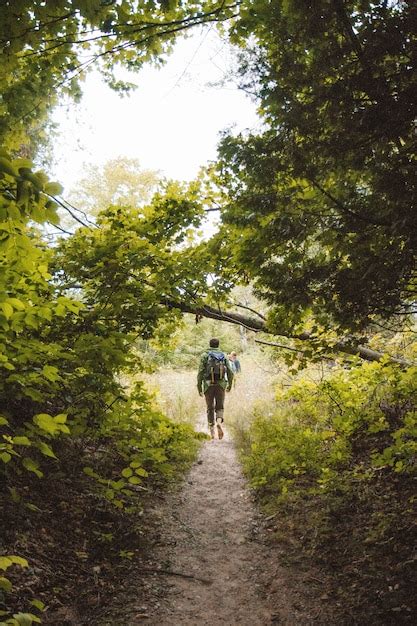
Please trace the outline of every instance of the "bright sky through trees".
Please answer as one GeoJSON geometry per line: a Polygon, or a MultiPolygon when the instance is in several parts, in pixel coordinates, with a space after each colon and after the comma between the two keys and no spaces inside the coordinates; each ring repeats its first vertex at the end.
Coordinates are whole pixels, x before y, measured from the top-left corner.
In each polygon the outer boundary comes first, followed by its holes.
{"type": "Polygon", "coordinates": [[[120,73],[121,77],[139,86],[128,96],[122,97],[105,85],[97,73],[90,74],[83,86],[84,97],[78,106],[72,103],[57,110],[54,117],[59,126],[59,135],[55,149],[55,175],[63,184],[67,193],[75,180],[82,176],[84,163],[98,164],[121,155],[139,159],[143,168],[159,170],[165,176],[182,180],[192,179],[206,162],[215,158],[219,132],[225,128],[233,126],[238,130],[257,125],[256,105],[229,80],[224,86],[214,85],[223,79],[232,66],[232,55],[228,44],[220,39],[218,34],[208,28],[196,32],[192,37],[179,41],[167,64],[159,69],[148,66],[137,74],[120,73]]]}

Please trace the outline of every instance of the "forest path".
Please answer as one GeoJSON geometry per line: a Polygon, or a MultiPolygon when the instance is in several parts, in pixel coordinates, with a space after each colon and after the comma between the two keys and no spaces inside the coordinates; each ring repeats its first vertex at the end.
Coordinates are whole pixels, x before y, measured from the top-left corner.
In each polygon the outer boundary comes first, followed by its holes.
{"type": "MultiPolygon", "coordinates": [[[[159,509],[159,518],[164,520],[160,538],[152,556],[164,569],[190,576],[190,578],[172,575],[165,578],[164,593],[155,612],[146,615],[146,623],[164,626],[184,625],[188,626],[219,625],[237,626],[273,624],[309,624],[315,622],[298,591],[289,590],[286,583],[286,571],[278,565],[276,552],[265,543],[258,515],[237,460],[233,444],[226,432],[224,439],[205,442],[198,459],[189,473],[183,489],[168,496],[159,509]],[[206,584],[199,579],[210,581],[206,584]]],[[[136,623],[144,623],[143,617],[138,613],[136,623]]]]}

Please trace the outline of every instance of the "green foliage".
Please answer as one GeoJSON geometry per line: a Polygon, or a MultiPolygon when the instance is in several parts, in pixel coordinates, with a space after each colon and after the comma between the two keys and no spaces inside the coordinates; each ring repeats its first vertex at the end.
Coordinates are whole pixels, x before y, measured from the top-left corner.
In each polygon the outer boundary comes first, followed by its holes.
{"type": "Polygon", "coordinates": [[[101,463],[98,456],[96,469],[88,465],[83,468],[84,473],[97,481],[102,495],[115,507],[131,509],[130,498],[135,489],[145,489],[148,479],[168,480],[176,476],[195,456],[197,449],[197,441],[194,437],[195,433],[191,427],[185,424],[174,423],[153,407],[145,393],[142,384],[138,383],[122,406],[111,411],[96,434],[97,439],[112,441],[117,461],[110,465],[101,463]]]}
{"type": "Polygon", "coordinates": [[[181,4],[177,2],[147,3],[124,0],[116,3],[97,0],[56,0],[52,3],[28,0],[19,0],[18,7],[15,2],[1,3],[0,8],[0,115],[0,141],[5,141],[10,149],[32,154],[47,139],[45,122],[51,109],[65,93],[75,99],[80,97],[80,84],[84,73],[94,66],[99,69],[111,87],[123,93],[132,87],[115,76],[114,69],[119,63],[131,70],[138,70],[146,62],[163,63],[163,54],[168,54],[176,37],[192,26],[226,19],[232,15],[235,6],[211,1],[181,4]]]}
{"type": "MultiPolygon", "coordinates": [[[[29,162],[11,158],[7,152],[2,152],[0,184],[0,230],[3,234],[0,244],[0,368],[2,372],[0,388],[0,471],[2,490],[0,497],[33,512],[40,511],[29,500],[31,480],[46,480],[65,475],[63,462],[77,453],[71,467],[71,477],[84,470],[94,479],[99,498],[116,509],[131,510],[136,489],[146,489],[149,481],[170,479],[194,457],[197,444],[192,427],[173,423],[153,408],[146,393],[140,384],[129,394],[122,384],[122,373],[143,367],[132,347],[139,337],[151,338],[160,324],[175,320],[178,314],[162,304],[167,296],[176,297],[184,286],[205,289],[204,274],[195,276],[200,266],[194,260],[195,250],[181,250],[182,243],[191,239],[189,229],[197,226],[200,211],[196,191],[172,184],[144,212],[140,221],[135,210],[110,209],[100,220],[100,228],[81,230],[59,248],[46,249],[35,223],[56,222],[56,206],[51,204],[50,194],[60,192],[60,187],[49,182],[42,172],[33,173],[29,162]],[[106,459],[90,453],[91,447],[100,445],[106,452],[106,459]],[[178,285],[172,283],[172,269],[179,273],[178,285]]],[[[24,624],[40,621],[33,613],[9,612],[5,623],[24,624]]],[[[13,590],[7,577],[1,577],[1,591],[10,595],[13,590]]]]}
{"type": "MultiPolygon", "coordinates": [[[[157,196],[155,207],[148,207],[146,216],[139,220],[135,211],[110,210],[107,217],[101,218],[101,228],[81,231],[58,250],[51,270],[47,266],[53,251],[46,251],[36,234],[28,230],[29,219],[48,220],[47,195],[35,187],[52,188],[45,178],[28,172],[25,164],[24,179],[19,168],[19,161],[8,161],[4,156],[2,165],[4,176],[2,181],[3,207],[8,216],[4,222],[2,289],[3,299],[0,305],[0,330],[3,340],[0,364],[5,374],[0,392],[0,407],[3,413],[0,425],[4,433],[0,453],[8,473],[20,461],[24,468],[40,477],[42,457],[56,458],[48,440],[64,435],[85,436],[108,423],[109,407],[119,407],[126,398],[122,387],[114,379],[115,374],[129,367],[140,367],[139,362],[129,349],[135,336],[151,337],[160,318],[171,318],[174,314],[160,306],[165,296],[172,293],[171,270],[184,258],[183,285],[196,280],[186,272],[192,263],[192,253],[173,249],[188,236],[189,223],[195,221],[196,203],[181,196],[182,191],[173,184],[166,196],[157,196]],[[18,185],[28,180],[26,203],[17,204],[18,185]],[[20,449],[32,448],[34,456],[22,456],[20,449]],[[72,279],[83,283],[83,289],[74,291],[72,279]],[[82,303],[74,299],[75,294],[82,298],[82,303]],[[163,221],[165,209],[170,215],[163,221]]],[[[180,289],[180,283],[173,288],[180,289]]]]}
{"type": "Polygon", "coordinates": [[[368,363],[350,370],[340,369],[318,383],[303,378],[288,390],[277,394],[277,412],[271,417],[257,416],[247,433],[243,451],[245,467],[254,486],[267,493],[281,494],[352,489],[357,480],[371,480],[382,471],[386,473],[413,474],[416,470],[415,461],[417,450],[417,368],[413,367],[404,371],[397,366],[380,363],[368,363]]]}
{"type": "MultiPolygon", "coordinates": [[[[353,614],[358,623],[392,623],[393,613],[403,615],[405,623],[416,609],[412,590],[415,583],[415,562],[410,554],[410,545],[415,545],[415,490],[417,443],[417,371],[415,367],[404,370],[392,365],[373,363],[350,369],[331,370],[326,377],[317,382],[306,376],[286,390],[278,392],[276,409],[271,416],[259,413],[239,437],[244,468],[269,518],[271,540],[279,543],[286,558],[309,571],[312,566],[318,568],[326,583],[326,593],[331,595],[343,615],[335,621],[349,623],[353,614]]],[[[323,580],[316,591],[321,594],[323,580]]]]}
{"type": "Polygon", "coordinates": [[[219,322],[214,320],[202,319],[193,315],[184,315],[182,320],[176,320],[175,325],[165,337],[165,333],[151,340],[138,343],[138,348],[145,363],[154,366],[177,369],[192,369],[196,372],[202,352],[206,350],[211,337],[219,337],[221,349],[228,354],[233,350],[240,352],[242,344],[246,344],[246,337],[241,329],[226,322],[219,322]]]}
{"type": "Polygon", "coordinates": [[[74,286],[82,285],[84,302],[89,323],[97,324],[98,334],[103,338],[110,329],[124,333],[133,331],[144,339],[152,337],[159,323],[161,331],[164,324],[169,326],[178,316],[176,308],[187,302],[194,304],[208,294],[207,277],[215,271],[216,263],[205,254],[201,244],[193,243],[196,228],[200,223],[203,213],[198,186],[194,184],[184,185],[169,182],[164,191],[154,196],[152,203],[139,210],[133,208],[111,207],[98,217],[98,228],[82,228],[70,239],[63,242],[55,262],[58,271],[62,271],[66,277],[62,282],[62,290],[72,291],[74,286]]]}
{"type": "Polygon", "coordinates": [[[58,414],[54,417],[45,411],[41,412],[36,409],[49,405],[52,396],[57,393],[62,381],[58,364],[62,354],[62,347],[48,338],[50,325],[66,317],[75,318],[83,305],[70,298],[55,294],[48,268],[49,253],[45,250],[36,231],[31,225],[36,222],[56,221],[56,207],[50,199],[50,192],[53,187],[43,172],[33,173],[29,161],[20,159],[11,160],[7,152],[3,151],[0,167],[2,173],[0,181],[0,229],[2,233],[0,247],[0,368],[2,372],[2,381],[0,386],[1,436],[0,447],[1,473],[15,471],[17,465],[40,476],[39,461],[42,456],[54,457],[54,453],[47,441],[56,434],[69,432],[65,422],[66,416],[58,414]],[[26,456],[27,448],[31,456],[26,456]]]}
{"type": "MultiPolygon", "coordinates": [[[[24,613],[20,612],[14,614],[5,621],[1,621],[0,624],[4,625],[8,624],[20,626],[29,626],[34,623],[40,623],[41,621],[38,616],[31,613],[24,613]]],[[[29,566],[28,561],[24,558],[14,555],[8,555],[6,556],[0,556],[0,570],[5,571],[12,566],[15,565],[25,568],[29,566]]],[[[3,593],[12,591],[13,586],[9,579],[3,576],[0,576],[0,600],[1,600],[3,593]]],[[[42,611],[44,606],[41,601],[34,599],[31,603],[34,607],[42,611]]],[[[9,616],[9,612],[4,611],[0,611],[0,618],[9,616]]]]}
{"type": "Polygon", "coordinates": [[[232,248],[237,271],[254,279],[260,296],[278,308],[279,318],[288,322],[270,329],[283,334],[304,321],[306,314],[326,328],[361,329],[377,316],[388,318],[395,314],[406,314],[415,309],[415,238],[414,217],[415,191],[415,117],[411,98],[416,89],[415,25],[416,3],[330,2],[324,0],[312,3],[307,11],[301,2],[256,2],[244,7],[231,35],[242,48],[240,70],[242,86],[258,98],[264,125],[262,133],[226,137],[222,140],[216,181],[224,191],[221,232],[216,241],[227,259],[232,248]],[[253,37],[254,45],[248,47],[248,36],[253,37]]]}
{"type": "MultiPolygon", "coordinates": [[[[416,9],[411,3],[317,2],[307,13],[300,2],[245,2],[238,7],[218,2],[172,3],[101,2],[97,0],[42,2],[19,1],[19,20],[13,2],[0,6],[0,139],[5,148],[0,151],[0,499],[34,513],[40,510],[29,501],[31,484],[85,473],[99,501],[112,510],[133,511],[134,495],[161,478],[170,479],[196,452],[196,438],[190,426],[170,421],[154,407],[141,382],[131,390],[125,388],[126,375],[141,372],[145,367],[142,347],[168,339],[193,347],[173,356],[174,363],[188,366],[212,334],[220,335],[226,349],[236,348],[236,335],[214,332],[212,323],[184,328],[181,340],[173,334],[181,313],[206,302],[220,305],[238,280],[256,279],[258,290],[274,308],[269,317],[270,330],[293,333],[306,325],[316,336],[336,323],[343,329],[364,327],[377,315],[385,318],[411,310],[415,299],[414,173],[414,119],[412,95],[415,90],[413,22],[416,9]],[[88,185],[86,205],[105,209],[91,228],[82,228],[54,248],[46,245],[41,228],[59,224],[56,196],[63,190],[27,159],[47,138],[44,132],[48,112],[63,94],[80,95],[80,76],[94,61],[114,89],[129,89],[113,74],[116,64],[135,70],[148,61],[160,63],[177,35],[195,24],[228,19],[236,14],[231,37],[244,48],[249,38],[257,44],[241,56],[242,83],[258,93],[265,122],[263,134],[224,139],[214,180],[224,201],[222,233],[206,245],[196,235],[205,213],[201,183],[166,183],[146,206],[136,194],[123,196],[117,171],[109,208],[105,197],[92,198],[88,185]]],[[[279,397],[279,412],[270,418],[258,415],[246,436],[245,465],[253,484],[264,493],[347,493],[356,480],[364,484],[378,476],[407,476],[413,473],[416,453],[416,367],[405,370],[383,363],[339,371],[318,384],[298,383],[279,397]]],[[[28,624],[41,621],[35,614],[14,610],[2,614],[6,624],[28,624]]],[[[0,569],[28,563],[22,556],[1,556],[0,569]]],[[[9,578],[1,576],[1,594],[13,592],[9,578]]],[[[134,553],[124,549],[119,555],[128,560],[134,553]]],[[[33,599],[31,605],[41,611],[41,602],[33,599]]]]}
{"type": "Polygon", "coordinates": [[[153,193],[157,190],[159,182],[157,173],[149,170],[142,170],[138,160],[123,157],[108,161],[101,167],[94,165],[87,167],[84,177],[77,183],[75,188],[70,194],[70,202],[90,215],[97,215],[100,211],[104,211],[110,206],[118,205],[138,208],[149,202],[153,193]]]}

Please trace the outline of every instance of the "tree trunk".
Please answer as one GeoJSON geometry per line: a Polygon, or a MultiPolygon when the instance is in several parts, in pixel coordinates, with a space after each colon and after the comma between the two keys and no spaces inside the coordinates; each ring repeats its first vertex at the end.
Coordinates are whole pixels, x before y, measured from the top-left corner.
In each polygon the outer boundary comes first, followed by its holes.
{"type": "MultiPolygon", "coordinates": [[[[263,332],[278,336],[284,336],[291,339],[296,339],[304,341],[309,341],[313,339],[310,333],[305,332],[303,333],[291,335],[287,333],[272,332],[268,329],[266,321],[234,312],[227,311],[207,305],[198,306],[194,306],[184,303],[179,303],[167,298],[162,304],[171,308],[179,309],[180,311],[241,326],[256,333],[263,332]]],[[[340,352],[356,356],[368,361],[380,361],[386,354],[371,349],[362,345],[357,345],[351,340],[340,340],[330,349],[340,352]]],[[[390,361],[406,366],[412,365],[403,359],[389,356],[390,361]]],[[[271,342],[258,341],[258,343],[263,343],[271,346],[285,348],[280,344],[275,344],[271,342]]]]}

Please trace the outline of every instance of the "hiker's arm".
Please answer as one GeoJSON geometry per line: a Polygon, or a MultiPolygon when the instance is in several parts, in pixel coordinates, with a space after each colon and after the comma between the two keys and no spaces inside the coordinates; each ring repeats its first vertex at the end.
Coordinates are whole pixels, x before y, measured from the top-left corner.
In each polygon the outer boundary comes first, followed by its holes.
{"type": "Polygon", "coordinates": [[[207,355],[202,355],[201,359],[200,360],[199,368],[197,378],[197,387],[199,394],[202,394],[202,384],[204,376],[206,360],[207,359],[207,355]]]}

